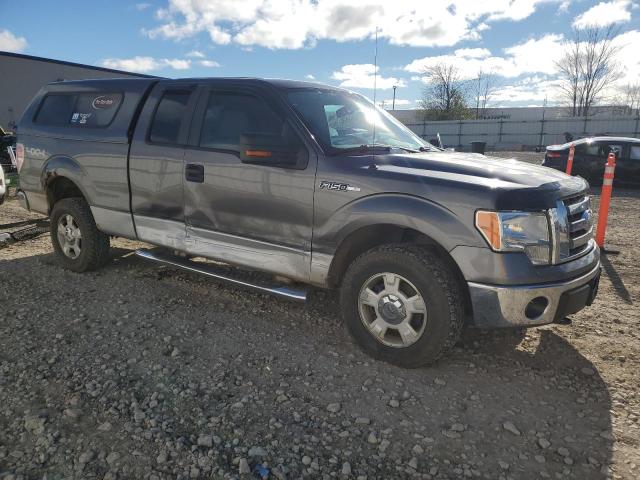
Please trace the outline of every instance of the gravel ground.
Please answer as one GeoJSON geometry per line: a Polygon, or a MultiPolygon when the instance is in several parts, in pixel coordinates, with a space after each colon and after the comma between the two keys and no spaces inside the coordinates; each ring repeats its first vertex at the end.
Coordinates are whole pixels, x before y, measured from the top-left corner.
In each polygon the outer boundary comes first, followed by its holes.
{"type": "MultiPolygon", "coordinates": [[[[0,479],[174,479],[247,478],[259,470],[273,479],[512,478],[634,479],[640,477],[640,351],[639,334],[640,268],[635,249],[640,247],[640,192],[618,191],[614,196],[608,241],[620,254],[605,257],[600,293],[594,305],[573,316],[571,326],[545,326],[522,334],[467,331],[452,353],[430,369],[404,370],[369,359],[352,343],[340,321],[334,292],[314,291],[305,306],[241,290],[188,273],[144,262],[131,254],[138,243],[115,239],[112,263],[96,273],[76,274],[57,266],[47,235],[0,249],[0,479]]],[[[12,200],[0,208],[0,225],[30,217],[12,200]]]]}

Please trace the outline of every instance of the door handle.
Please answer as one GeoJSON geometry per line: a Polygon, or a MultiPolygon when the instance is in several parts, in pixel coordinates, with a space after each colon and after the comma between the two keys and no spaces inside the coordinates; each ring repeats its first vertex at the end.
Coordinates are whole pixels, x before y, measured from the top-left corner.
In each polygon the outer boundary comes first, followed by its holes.
{"type": "Polygon", "coordinates": [[[200,183],[204,183],[204,165],[196,164],[187,164],[185,168],[185,175],[186,181],[200,183]]]}

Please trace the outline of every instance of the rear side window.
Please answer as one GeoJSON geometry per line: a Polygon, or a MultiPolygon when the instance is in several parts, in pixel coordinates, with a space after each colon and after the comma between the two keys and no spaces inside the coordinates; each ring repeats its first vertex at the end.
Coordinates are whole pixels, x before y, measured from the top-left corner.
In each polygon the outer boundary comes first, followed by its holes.
{"type": "Polygon", "coordinates": [[[122,101],[123,95],[119,93],[70,93],[66,94],[49,94],[44,99],[35,120],[37,124],[60,126],[87,127],[106,127],[111,123],[122,101]]]}
{"type": "Polygon", "coordinates": [[[179,135],[181,127],[186,119],[187,106],[191,93],[190,91],[170,91],[164,93],[158,105],[150,129],[149,140],[155,143],[165,143],[174,144],[178,143],[179,135]]]}
{"type": "Polygon", "coordinates": [[[35,120],[37,124],[52,125],[64,125],[69,122],[75,102],[75,95],[64,95],[53,94],[45,96],[35,120]]]}
{"type": "Polygon", "coordinates": [[[199,143],[201,147],[234,150],[239,151],[240,134],[271,134],[280,135],[283,131],[283,119],[279,116],[262,100],[254,96],[241,94],[211,94],[207,106],[202,126],[199,143]]]}

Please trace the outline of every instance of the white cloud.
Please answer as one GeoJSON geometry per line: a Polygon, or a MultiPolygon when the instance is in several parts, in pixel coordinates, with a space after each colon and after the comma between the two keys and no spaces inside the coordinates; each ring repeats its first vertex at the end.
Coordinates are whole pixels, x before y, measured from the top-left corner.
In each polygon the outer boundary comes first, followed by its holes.
{"type": "MultiPolygon", "coordinates": [[[[455,66],[464,78],[474,78],[480,70],[505,77],[513,78],[524,74],[537,73],[553,73],[555,69],[554,62],[561,56],[563,36],[556,34],[548,34],[538,39],[531,39],[519,44],[503,49],[505,56],[493,56],[490,51],[484,48],[464,49],[458,49],[454,53],[417,59],[404,67],[407,72],[422,74],[429,67],[442,63],[455,66]]],[[[414,76],[412,80],[423,78],[419,76],[414,76]]]]}
{"type": "Polygon", "coordinates": [[[462,49],[458,49],[453,52],[456,57],[471,58],[485,58],[491,56],[491,52],[485,48],[466,48],[462,49]]]}
{"type": "Polygon", "coordinates": [[[577,16],[572,25],[577,28],[585,28],[591,26],[596,26],[601,27],[624,22],[628,22],[631,18],[631,0],[615,0],[610,2],[601,2],[577,16]]]}
{"type": "Polygon", "coordinates": [[[201,66],[208,67],[212,67],[210,68],[216,67],[220,67],[220,65],[218,62],[211,60],[202,60],[198,62],[201,66]]]}
{"type": "Polygon", "coordinates": [[[16,53],[24,51],[27,47],[28,44],[26,39],[23,37],[19,37],[15,36],[12,32],[6,29],[0,29],[0,50],[10,52],[16,52],[16,53]]]}
{"type": "Polygon", "coordinates": [[[175,59],[157,59],[147,56],[135,56],[135,57],[123,59],[124,58],[108,58],[102,61],[101,63],[104,67],[135,72],[144,73],[168,67],[177,70],[185,70],[190,68],[191,64],[191,60],[175,59]]]}
{"type": "Polygon", "coordinates": [[[570,5],[571,4],[571,0],[562,0],[558,8],[558,13],[562,14],[563,13],[567,13],[570,5]]]}
{"type": "Polygon", "coordinates": [[[204,58],[205,56],[205,54],[200,51],[196,50],[193,50],[186,54],[187,57],[196,58],[204,58]]]}
{"type": "Polygon", "coordinates": [[[315,76],[311,74],[307,74],[306,76],[305,74],[305,78],[309,80],[315,80],[315,76]]]}
{"type": "Polygon", "coordinates": [[[333,72],[331,76],[332,79],[340,81],[340,87],[353,88],[373,89],[375,84],[376,88],[382,90],[391,89],[394,85],[401,86],[406,86],[403,80],[393,77],[385,77],[379,74],[379,68],[371,64],[351,64],[342,66],[340,71],[333,72]]]}
{"type": "Polygon", "coordinates": [[[135,8],[139,11],[143,11],[147,9],[152,6],[150,3],[137,3],[136,5],[135,3],[135,8]]]}
{"type": "Polygon", "coordinates": [[[637,54],[640,50],[640,30],[631,30],[617,36],[614,40],[614,44],[620,48],[618,55],[621,77],[615,84],[622,85],[630,83],[637,83],[640,78],[640,55],[637,54]]]}
{"type": "Polygon", "coordinates": [[[376,26],[380,37],[395,45],[428,46],[452,46],[463,40],[478,39],[481,31],[490,28],[489,23],[502,20],[519,21],[533,14],[540,3],[562,1],[558,0],[433,0],[417,2],[413,0],[298,0],[169,0],[168,6],[155,12],[160,25],[145,31],[151,38],[161,37],[178,40],[206,31],[213,43],[222,44],[235,43],[245,46],[261,46],[274,49],[296,49],[314,45],[318,40],[329,39],[340,42],[373,38],[376,26]]]}
{"type": "Polygon", "coordinates": [[[513,84],[500,87],[491,97],[491,104],[498,102],[503,104],[507,103],[536,102],[536,104],[542,105],[546,99],[550,104],[557,100],[559,81],[558,79],[535,76],[533,77],[526,77],[513,84]]]}
{"type": "Polygon", "coordinates": [[[189,69],[191,64],[190,60],[178,59],[163,59],[159,62],[173,69],[178,70],[185,70],[189,69]]]}

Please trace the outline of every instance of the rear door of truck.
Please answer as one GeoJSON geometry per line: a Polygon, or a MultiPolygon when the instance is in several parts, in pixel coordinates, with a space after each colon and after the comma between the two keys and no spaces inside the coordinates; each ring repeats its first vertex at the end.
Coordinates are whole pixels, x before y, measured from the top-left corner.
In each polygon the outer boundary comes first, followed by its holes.
{"type": "Polygon", "coordinates": [[[184,81],[161,81],[154,87],[143,108],[136,127],[129,159],[129,169],[131,192],[131,210],[135,222],[137,235],[140,240],[181,250],[185,249],[184,199],[183,186],[184,181],[183,162],[190,124],[196,99],[196,84],[184,81]]]}

